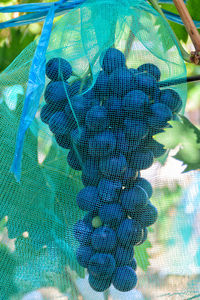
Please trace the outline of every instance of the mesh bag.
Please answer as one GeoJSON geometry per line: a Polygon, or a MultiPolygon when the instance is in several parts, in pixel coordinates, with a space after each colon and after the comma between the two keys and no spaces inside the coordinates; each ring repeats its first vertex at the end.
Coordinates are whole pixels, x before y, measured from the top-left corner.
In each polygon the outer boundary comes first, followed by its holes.
{"type": "MultiPolygon", "coordinates": [[[[145,260],[140,244],[147,245],[147,228],[155,222],[158,214],[157,210],[150,200],[152,193],[151,184],[143,178],[143,171],[149,168],[158,157],[166,154],[166,149],[152,138],[169,125],[167,121],[178,118],[177,114],[184,109],[186,98],[186,69],[173,35],[167,23],[144,0],[130,1],[107,0],[95,1],[91,0],[72,10],[56,21],[51,32],[48,48],[46,52],[46,70],[45,85],[35,117],[27,129],[24,141],[20,183],[16,181],[15,176],[10,171],[15,151],[15,145],[23,115],[28,119],[31,107],[25,112],[24,105],[31,66],[38,43],[37,39],[27,47],[0,76],[1,107],[0,118],[0,153],[1,203],[0,216],[6,223],[10,250],[5,247],[1,247],[0,291],[1,299],[7,299],[13,295],[47,286],[58,286],[61,291],[68,291],[70,299],[77,299],[79,293],[73,284],[76,276],[83,277],[88,268],[90,286],[96,291],[102,292],[108,289],[111,284],[119,291],[131,291],[137,283],[135,254],[139,261],[145,260]],[[181,84],[175,84],[180,79],[181,84]]],[[[35,86],[35,95],[40,92],[35,86]]]]}

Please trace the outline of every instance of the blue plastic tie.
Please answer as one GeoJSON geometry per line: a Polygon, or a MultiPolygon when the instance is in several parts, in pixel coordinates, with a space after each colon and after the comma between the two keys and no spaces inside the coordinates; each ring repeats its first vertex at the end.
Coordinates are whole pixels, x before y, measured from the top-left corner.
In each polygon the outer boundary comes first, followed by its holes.
{"type": "Polygon", "coordinates": [[[29,75],[29,78],[26,93],[24,105],[19,127],[17,137],[14,158],[13,163],[11,167],[11,172],[13,172],[17,181],[20,182],[21,172],[21,163],[22,159],[23,147],[25,136],[26,131],[30,126],[34,118],[36,113],[39,106],[40,98],[42,94],[45,84],[45,60],[46,51],[48,47],[49,41],[54,19],[55,5],[52,5],[49,11],[45,21],[40,39],[37,47],[35,52],[29,75]]]}

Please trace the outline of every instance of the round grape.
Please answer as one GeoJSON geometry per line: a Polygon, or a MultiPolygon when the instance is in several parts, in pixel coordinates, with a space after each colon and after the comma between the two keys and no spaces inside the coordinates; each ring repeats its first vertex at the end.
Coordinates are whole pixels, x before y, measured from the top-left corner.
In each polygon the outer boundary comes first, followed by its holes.
{"type": "Polygon", "coordinates": [[[91,186],[87,186],[79,192],[76,199],[78,204],[79,208],[85,211],[88,211],[97,212],[98,210],[101,206],[101,201],[98,195],[98,191],[96,187],[91,186]]]}
{"type": "Polygon", "coordinates": [[[161,90],[161,93],[160,97],[159,102],[164,104],[168,106],[173,113],[178,113],[181,109],[183,104],[181,98],[177,92],[171,89],[163,89],[165,90],[161,90]]]}
{"type": "Polygon", "coordinates": [[[138,177],[135,181],[135,185],[138,186],[142,187],[144,189],[148,196],[148,198],[151,198],[153,193],[153,189],[151,183],[144,178],[138,177]]]}
{"type": "Polygon", "coordinates": [[[72,74],[72,68],[69,62],[66,60],[62,58],[56,57],[58,58],[53,58],[48,61],[46,65],[46,74],[48,78],[54,81],[64,80],[65,81],[70,78],[70,77],[72,74]]]}
{"type": "Polygon", "coordinates": [[[116,139],[113,133],[109,131],[105,131],[96,135],[92,138],[90,138],[89,143],[89,152],[91,156],[96,157],[101,157],[106,156],[112,153],[116,146],[116,139]]]}
{"type": "Polygon", "coordinates": [[[114,181],[104,178],[102,178],[99,183],[98,186],[98,192],[99,196],[102,200],[102,201],[106,203],[117,202],[119,198],[119,194],[122,187],[122,185],[120,181],[118,180],[114,180],[114,181]]]}
{"type": "Polygon", "coordinates": [[[55,112],[51,118],[50,117],[49,123],[49,127],[51,131],[55,134],[59,134],[64,135],[69,133],[71,128],[69,128],[69,124],[65,115],[63,112],[55,112]]]}
{"type": "Polygon", "coordinates": [[[111,284],[111,279],[109,278],[104,278],[106,279],[103,278],[95,277],[90,274],[89,275],[89,280],[88,278],[89,283],[93,290],[95,290],[97,292],[103,292],[109,288],[111,284]]]}
{"type": "Polygon", "coordinates": [[[42,121],[43,122],[47,124],[48,124],[50,119],[57,110],[55,107],[55,106],[49,104],[45,104],[42,108],[40,113],[40,117],[42,121]]]}
{"type": "Polygon", "coordinates": [[[78,262],[82,267],[87,268],[88,268],[90,258],[94,255],[94,252],[91,247],[82,245],[80,246],[79,247],[76,252],[76,257],[78,262]]]}
{"type": "Polygon", "coordinates": [[[101,71],[98,75],[98,76],[95,83],[93,87],[93,89],[95,96],[99,98],[103,98],[103,97],[108,95],[109,93],[109,87],[108,83],[109,77],[104,71],[101,71]]]}
{"type": "Polygon", "coordinates": [[[93,230],[92,226],[88,223],[85,223],[82,219],[75,224],[73,230],[74,228],[74,235],[77,240],[78,240],[81,245],[90,245],[91,243],[91,241],[93,230]]]}
{"type": "Polygon", "coordinates": [[[151,204],[147,204],[147,205],[144,209],[141,215],[140,214],[140,218],[138,218],[138,223],[139,221],[142,226],[142,227],[146,227],[150,226],[156,222],[158,216],[158,212],[156,208],[156,207],[151,204]]]}
{"type": "Polygon", "coordinates": [[[112,179],[113,174],[116,178],[116,176],[120,176],[125,172],[127,165],[126,159],[124,155],[122,154],[118,155],[120,156],[113,156],[105,158],[100,159],[99,166],[101,172],[106,176],[111,176],[112,179]]]}
{"type": "Polygon", "coordinates": [[[71,144],[71,140],[69,135],[67,135],[55,134],[55,138],[57,143],[58,143],[58,145],[65,149],[70,149],[72,145],[71,144]]]}
{"type": "Polygon", "coordinates": [[[110,252],[115,248],[117,240],[116,238],[116,234],[114,230],[108,227],[104,226],[103,226],[94,230],[94,232],[92,236],[92,245],[95,250],[99,252],[110,252]]]}
{"type": "Polygon", "coordinates": [[[129,248],[126,248],[119,246],[116,249],[115,256],[114,256],[116,263],[116,264],[119,268],[119,266],[124,266],[129,265],[129,264],[133,258],[134,256],[134,250],[133,246],[129,248]]]}
{"type": "Polygon", "coordinates": [[[107,111],[105,107],[98,105],[100,106],[95,106],[90,109],[87,113],[85,122],[88,129],[95,132],[99,132],[103,131],[108,128],[109,124],[109,120],[107,115],[107,111]]]}
{"type": "Polygon", "coordinates": [[[133,219],[127,219],[123,221],[122,221],[120,225],[117,230],[117,234],[118,242],[125,247],[129,247],[128,248],[132,245],[136,245],[137,243],[141,241],[143,233],[142,230],[140,223],[133,219]]]}
{"type": "Polygon", "coordinates": [[[140,186],[136,186],[130,189],[124,189],[121,193],[120,198],[122,206],[126,211],[130,212],[134,211],[141,210],[147,205],[148,198],[147,194],[144,189],[143,190],[140,186]]]}
{"type": "Polygon", "coordinates": [[[150,114],[148,118],[148,122],[149,126],[157,128],[163,128],[167,126],[168,124],[167,122],[171,120],[172,118],[172,113],[169,107],[166,105],[162,103],[154,103],[153,105],[152,103],[150,110],[150,114]]]}
{"type": "Polygon", "coordinates": [[[155,77],[157,81],[159,81],[161,76],[161,73],[159,68],[155,65],[150,63],[145,63],[147,64],[144,64],[138,67],[137,71],[140,72],[146,72],[151,75],[155,77]]]}
{"type": "Polygon", "coordinates": [[[131,267],[127,266],[122,266],[124,267],[120,267],[116,268],[115,272],[113,276],[112,282],[115,288],[120,291],[124,292],[132,290],[136,286],[137,282],[137,277],[135,272],[131,267]]]}
{"type": "Polygon", "coordinates": [[[89,186],[87,185],[93,186],[97,186],[101,178],[101,174],[100,174],[98,161],[92,158],[89,158],[84,162],[82,170],[82,181],[85,186],[89,186]]]}
{"type": "Polygon", "coordinates": [[[76,153],[72,150],[71,149],[67,156],[67,161],[70,167],[74,169],[74,170],[78,170],[80,171],[82,169],[80,160],[79,159],[76,153]]]}
{"type": "Polygon", "coordinates": [[[102,206],[99,210],[99,216],[102,222],[105,224],[115,228],[119,225],[122,220],[125,219],[126,215],[122,208],[120,204],[114,203],[112,204],[106,204],[102,206]]]}
{"type": "Polygon", "coordinates": [[[125,110],[125,115],[129,115],[131,117],[139,117],[140,119],[144,118],[145,114],[145,109],[148,107],[149,103],[149,99],[147,95],[143,92],[140,90],[134,90],[125,95],[125,96],[123,99],[122,105],[124,112],[125,110]]]}
{"type": "Polygon", "coordinates": [[[131,139],[136,140],[144,138],[148,133],[148,127],[146,123],[141,120],[134,119],[126,119],[124,120],[125,130],[125,134],[128,139],[131,139]]]}
{"type": "Polygon", "coordinates": [[[109,87],[114,94],[115,95],[118,97],[122,97],[134,89],[134,79],[133,81],[134,76],[132,72],[125,68],[121,68],[123,69],[118,69],[116,70],[110,75],[109,80],[109,87]]]}
{"type": "Polygon", "coordinates": [[[67,102],[67,96],[71,97],[71,88],[67,82],[57,81],[52,81],[47,84],[44,95],[45,101],[50,104],[57,106],[58,108],[62,108],[64,104],[68,103],[67,102]]]}
{"type": "Polygon", "coordinates": [[[149,168],[153,163],[154,158],[153,153],[152,151],[136,151],[131,154],[133,155],[129,155],[129,163],[130,167],[137,169],[135,170],[140,170],[149,168]]]}
{"type": "Polygon", "coordinates": [[[113,72],[116,69],[120,68],[125,67],[125,62],[126,60],[124,54],[120,51],[114,48],[110,48],[104,53],[103,54],[103,59],[101,56],[100,61],[100,63],[104,71],[109,74],[113,72]]]}
{"type": "Polygon", "coordinates": [[[114,258],[111,254],[97,253],[90,258],[88,269],[89,274],[99,279],[111,278],[116,266],[116,264],[114,258]]]}

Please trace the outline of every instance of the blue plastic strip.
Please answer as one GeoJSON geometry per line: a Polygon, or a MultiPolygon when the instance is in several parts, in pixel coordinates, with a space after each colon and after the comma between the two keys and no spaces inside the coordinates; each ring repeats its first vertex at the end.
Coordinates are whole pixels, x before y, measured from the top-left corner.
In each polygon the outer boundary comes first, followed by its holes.
{"type": "MultiPolygon", "coordinates": [[[[179,24],[182,25],[184,25],[182,21],[182,20],[179,15],[175,14],[164,9],[162,9],[167,19],[169,19],[169,20],[179,24]]],[[[193,20],[196,27],[199,28],[200,28],[200,21],[193,20]]]]}
{"type": "Polygon", "coordinates": [[[21,164],[23,149],[23,145],[26,131],[30,126],[34,118],[38,108],[40,100],[45,84],[45,59],[46,51],[48,47],[50,36],[53,24],[55,9],[55,5],[52,5],[50,9],[44,24],[41,36],[36,50],[34,56],[30,71],[28,83],[23,110],[18,131],[15,151],[13,163],[11,167],[11,172],[13,172],[18,182],[20,181],[21,173],[21,164]]]}
{"type": "MultiPolygon", "coordinates": [[[[45,20],[46,17],[48,13],[49,9],[52,5],[52,4],[45,6],[42,8],[38,7],[34,7],[32,6],[33,4],[27,4],[25,8],[20,9],[19,6],[21,5],[14,6],[16,7],[12,9],[8,7],[6,11],[4,6],[4,8],[0,7],[0,12],[4,12],[4,13],[10,10],[12,10],[12,12],[29,12],[33,11],[33,12],[26,15],[24,15],[14,19],[0,23],[0,29],[17,26],[20,26],[29,24],[42,21],[45,20]],[[28,6],[28,5],[30,5],[30,10],[28,6]]],[[[79,6],[87,0],[74,0],[69,2],[60,4],[58,6],[58,3],[62,3],[59,1],[54,3],[55,7],[56,7],[55,12],[55,16],[59,16],[66,13],[67,11],[79,6]]]]}

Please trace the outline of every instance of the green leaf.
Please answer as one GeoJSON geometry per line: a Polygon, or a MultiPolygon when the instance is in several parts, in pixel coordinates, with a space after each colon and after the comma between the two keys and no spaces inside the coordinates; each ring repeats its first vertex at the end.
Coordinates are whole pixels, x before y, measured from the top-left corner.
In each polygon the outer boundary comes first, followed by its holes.
{"type": "MultiPolygon", "coordinates": [[[[171,27],[175,33],[177,37],[180,41],[186,42],[188,38],[188,34],[184,26],[181,25],[170,21],[168,21],[171,27]]],[[[174,13],[178,14],[178,13],[175,6],[172,4],[161,4],[161,7],[164,9],[174,13]]]]}
{"type": "Polygon", "coordinates": [[[177,121],[170,121],[171,128],[166,128],[163,133],[160,133],[154,136],[154,139],[165,146],[165,148],[169,149],[173,149],[178,146],[180,147],[177,153],[174,157],[179,160],[183,162],[183,164],[187,165],[184,171],[188,171],[200,168],[200,130],[196,127],[185,117],[181,115],[181,122],[177,121]]]}
{"type": "Polygon", "coordinates": [[[142,245],[135,247],[135,257],[138,265],[142,270],[146,271],[149,265],[150,265],[149,258],[149,253],[148,255],[147,249],[152,247],[150,242],[148,241],[150,240],[146,240],[142,245]]]}

